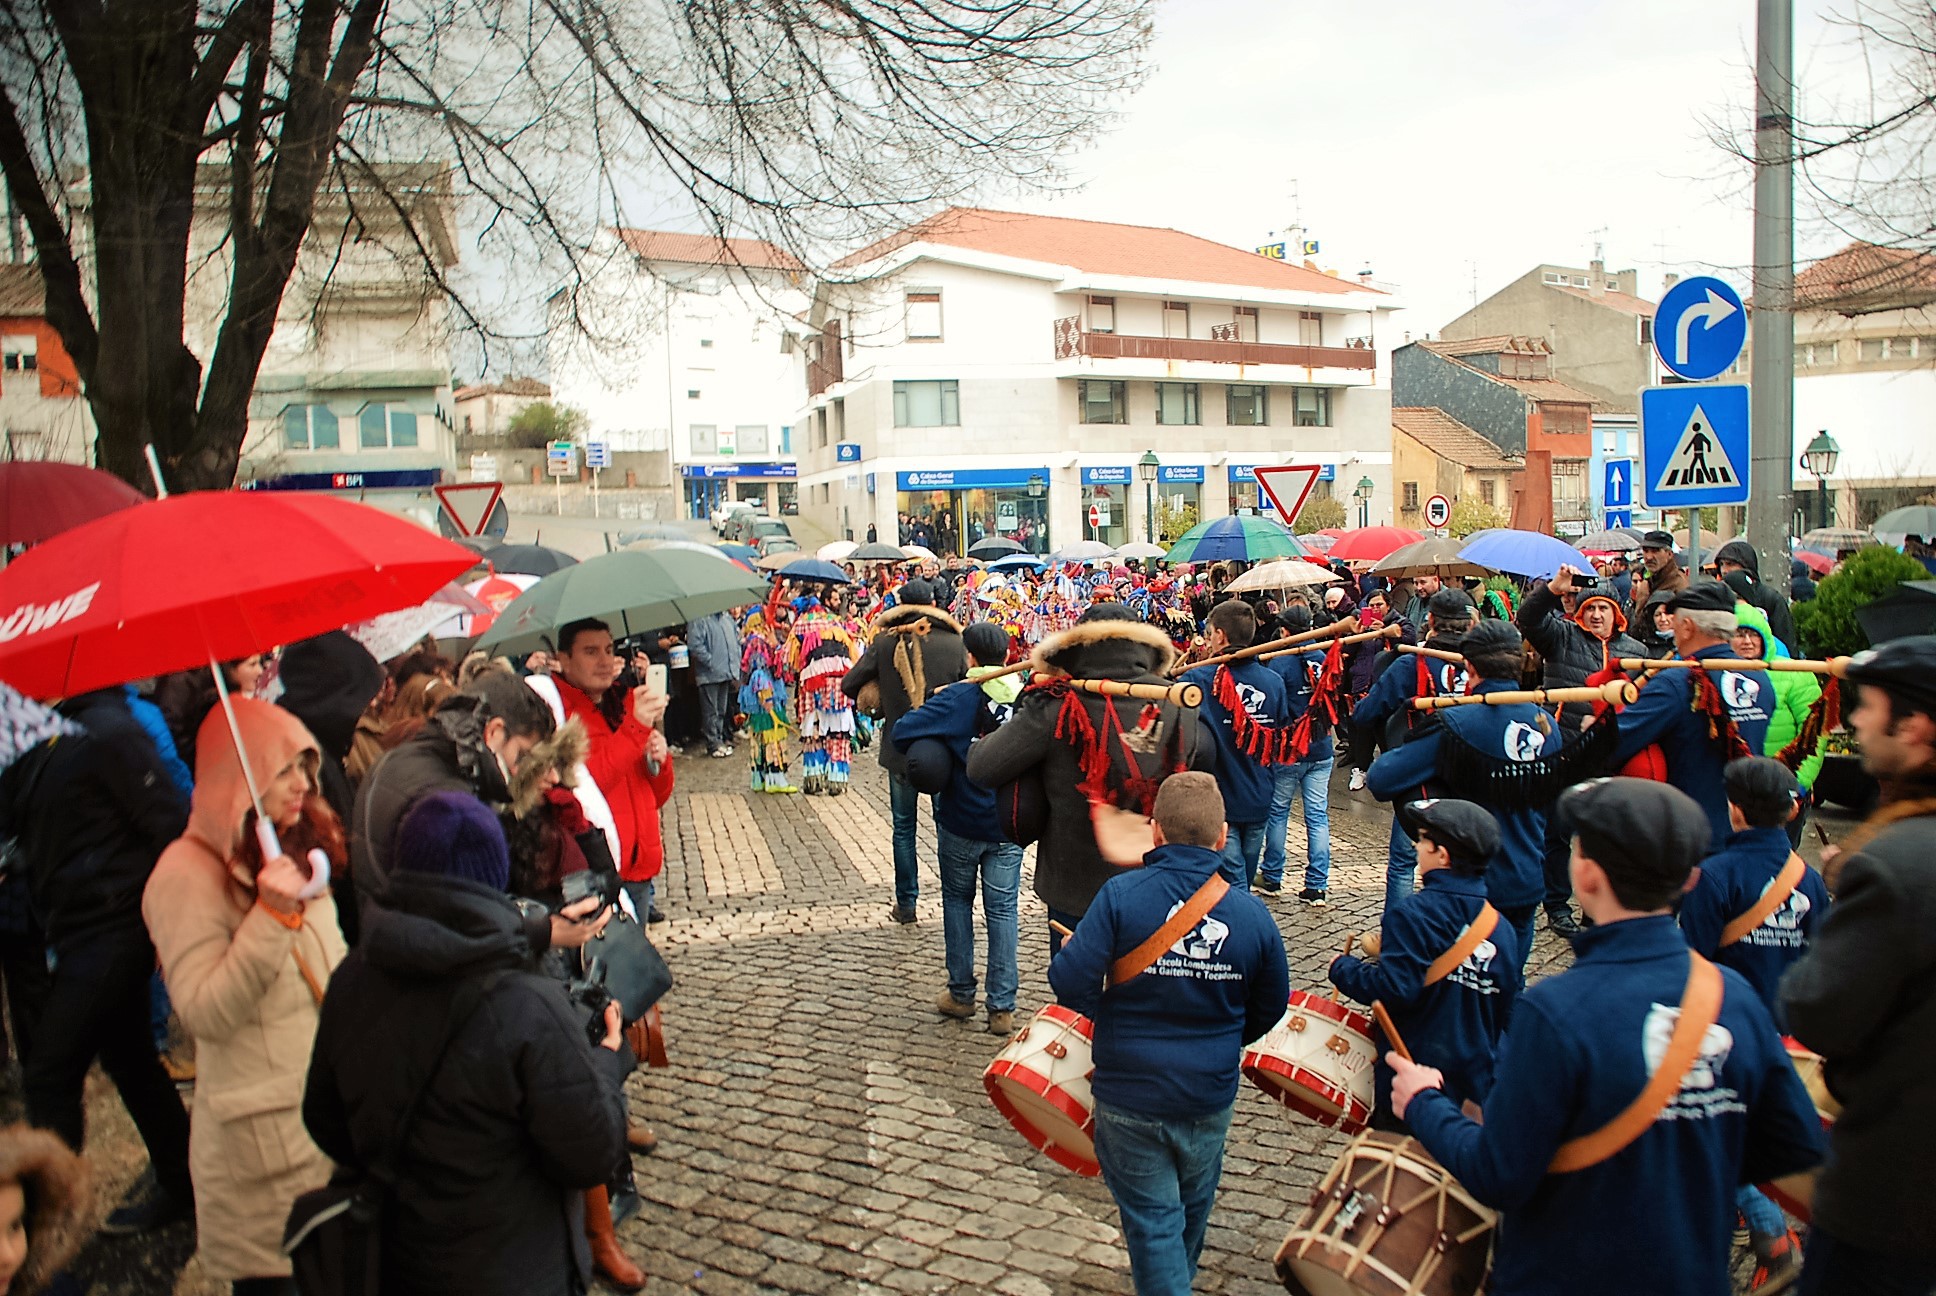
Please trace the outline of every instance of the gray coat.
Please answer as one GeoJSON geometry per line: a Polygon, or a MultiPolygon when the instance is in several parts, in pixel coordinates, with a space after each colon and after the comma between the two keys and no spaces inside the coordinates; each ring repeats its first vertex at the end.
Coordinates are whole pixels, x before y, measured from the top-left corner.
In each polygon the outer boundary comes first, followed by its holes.
{"type": "Polygon", "coordinates": [[[737,625],[729,614],[721,612],[689,622],[687,629],[687,637],[694,673],[694,682],[700,685],[723,683],[735,683],[739,680],[742,651],[737,625]]]}

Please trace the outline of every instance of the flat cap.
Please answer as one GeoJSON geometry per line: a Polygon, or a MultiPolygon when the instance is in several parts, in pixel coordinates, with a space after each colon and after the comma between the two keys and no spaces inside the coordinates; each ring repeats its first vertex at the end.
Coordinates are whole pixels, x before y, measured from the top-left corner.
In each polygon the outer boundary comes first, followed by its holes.
{"type": "Polygon", "coordinates": [[[1734,591],[1721,581],[1709,579],[1692,582],[1669,601],[1668,606],[1671,611],[1718,611],[1732,614],[1736,609],[1737,597],[1734,591]]]}
{"type": "Polygon", "coordinates": [[[1492,815],[1477,803],[1455,799],[1426,799],[1400,804],[1399,811],[1401,826],[1414,841],[1423,832],[1429,833],[1434,841],[1466,859],[1481,861],[1489,860],[1499,848],[1501,838],[1498,824],[1492,815]]]}
{"type": "Polygon", "coordinates": [[[1846,678],[1859,684],[1874,686],[1908,701],[1936,707],[1936,636],[1923,635],[1894,639],[1854,655],[1848,664],[1846,678]]]}
{"type": "Polygon", "coordinates": [[[1565,833],[1590,838],[1593,858],[1607,869],[1638,868],[1645,872],[1687,872],[1707,853],[1711,832],[1706,814],[1690,796],[1666,783],[1641,778],[1619,777],[1590,780],[1564,792],[1556,805],[1565,833]]]}
{"type": "Polygon", "coordinates": [[[1459,651],[1470,660],[1475,657],[1493,655],[1520,655],[1523,650],[1523,639],[1517,628],[1510,622],[1494,618],[1487,618],[1479,621],[1475,627],[1467,632],[1459,642],[1459,651]]]}
{"type": "Polygon", "coordinates": [[[1653,530],[1643,534],[1640,541],[1640,548],[1645,549],[1659,549],[1671,551],[1677,548],[1671,534],[1662,530],[1653,530]]]}

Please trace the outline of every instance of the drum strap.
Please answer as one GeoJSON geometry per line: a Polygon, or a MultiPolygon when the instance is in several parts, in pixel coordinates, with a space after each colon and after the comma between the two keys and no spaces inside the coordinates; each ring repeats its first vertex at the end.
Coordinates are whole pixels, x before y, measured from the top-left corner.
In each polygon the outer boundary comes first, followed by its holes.
{"type": "Polygon", "coordinates": [[[1429,966],[1423,980],[1423,985],[1430,986],[1443,979],[1463,963],[1494,930],[1501,915],[1486,901],[1481,910],[1452,946],[1429,966]]]}
{"type": "Polygon", "coordinates": [[[1760,925],[1786,902],[1802,879],[1807,866],[1799,854],[1791,853],[1783,868],[1755,904],[1724,927],[1719,939],[1719,946],[1724,947],[1738,942],[1760,925]]]}
{"type": "Polygon", "coordinates": [[[1723,980],[1716,966],[1690,950],[1689,976],[1683,993],[1678,1020],[1659,1066],[1639,1096],[1601,1129],[1563,1143],[1548,1166],[1548,1173],[1569,1173],[1591,1167],[1619,1153],[1648,1130],[1678,1090],[1699,1054],[1702,1040],[1719,1015],[1723,998],[1723,980]]]}
{"type": "Polygon", "coordinates": [[[1153,965],[1161,955],[1197,925],[1227,893],[1230,884],[1219,874],[1214,872],[1184,904],[1152,935],[1112,965],[1108,983],[1112,988],[1132,980],[1153,965]]]}

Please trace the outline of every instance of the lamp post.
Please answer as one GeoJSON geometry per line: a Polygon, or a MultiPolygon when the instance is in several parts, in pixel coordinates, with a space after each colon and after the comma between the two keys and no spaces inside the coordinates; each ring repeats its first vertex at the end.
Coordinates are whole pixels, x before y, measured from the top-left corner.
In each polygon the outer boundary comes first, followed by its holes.
{"type": "Polygon", "coordinates": [[[1368,526],[1368,516],[1369,502],[1375,490],[1375,485],[1369,476],[1362,476],[1353,493],[1353,498],[1358,501],[1360,517],[1359,526],[1362,528],[1368,526]]]}
{"type": "Polygon", "coordinates": [[[1826,430],[1820,430],[1801,454],[1801,467],[1817,478],[1818,516],[1817,526],[1825,528],[1831,525],[1829,499],[1826,487],[1826,478],[1833,474],[1839,460],[1839,446],[1826,430]]]}
{"type": "Polygon", "coordinates": [[[1137,466],[1139,476],[1145,487],[1146,542],[1154,544],[1154,514],[1153,491],[1154,484],[1159,474],[1160,462],[1154,451],[1150,450],[1145,452],[1138,461],[1137,466]]]}
{"type": "Polygon", "coordinates": [[[1040,473],[1031,473],[1027,480],[1027,490],[1030,500],[1038,503],[1036,522],[1040,527],[1040,536],[1045,547],[1041,552],[1046,552],[1047,529],[1045,511],[1039,508],[1039,504],[1046,491],[1046,481],[1040,473]]]}

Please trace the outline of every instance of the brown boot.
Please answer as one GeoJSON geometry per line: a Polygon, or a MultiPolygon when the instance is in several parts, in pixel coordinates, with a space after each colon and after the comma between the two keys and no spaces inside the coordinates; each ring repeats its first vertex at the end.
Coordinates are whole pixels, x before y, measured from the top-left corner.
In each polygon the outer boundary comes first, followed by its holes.
{"type": "Polygon", "coordinates": [[[615,1235],[607,1188],[600,1186],[585,1193],[586,1231],[595,1268],[598,1274],[615,1287],[624,1291],[635,1292],[645,1288],[648,1275],[622,1251],[615,1235]]]}
{"type": "Polygon", "coordinates": [[[652,1153],[658,1145],[657,1137],[650,1127],[642,1124],[633,1123],[628,1125],[627,1144],[631,1151],[642,1153],[652,1153]]]}

